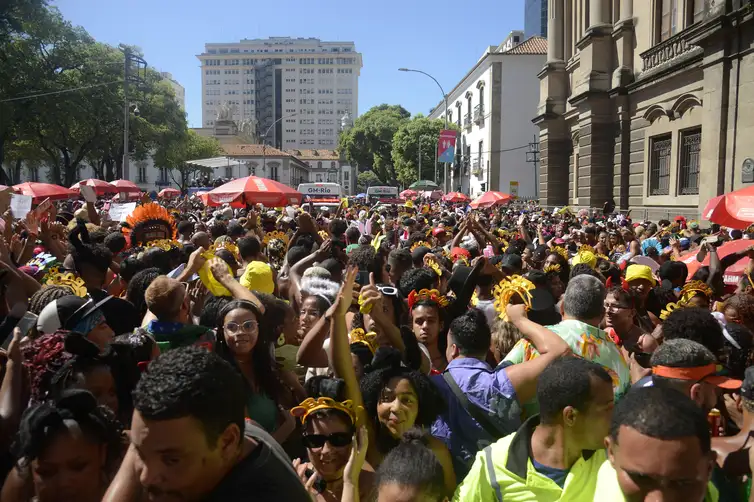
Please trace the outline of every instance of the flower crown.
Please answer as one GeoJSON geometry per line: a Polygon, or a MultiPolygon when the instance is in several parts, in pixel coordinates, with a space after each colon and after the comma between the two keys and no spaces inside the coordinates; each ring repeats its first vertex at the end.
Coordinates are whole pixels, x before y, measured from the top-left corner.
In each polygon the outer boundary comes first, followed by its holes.
{"type": "Polygon", "coordinates": [[[684,302],[688,302],[692,298],[698,294],[700,294],[711,300],[714,296],[714,291],[710,286],[703,282],[698,280],[694,280],[684,285],[681,291],[681,300],[684,302]]]}
{"type": "Polygon", "coordinates": [[[156,247],[168,251],[175,248],[180,249],[182,248],[182,244],[176,240],[164,239],[161,239],[148,242],[145,247],[147,248],[152,247],[156,247]]]}
{"type": "Polygon", "coordinates": [[[442,277],[443,273],[441,268],[436,259],[432,258],[428,258],[425,263],[425,265],[434,271],[438,276],[438,277],[442,277]]]}
{"type": "Polygon", "coordinates": [[[421,247],[426,247],[430,249],[432,248],[431,244],[425,241],[417,241],[410,247],[410,251],[412,252],[418,248],[421,247]]]}
{"type": "Polygon", "coordinates": [[[84,297],[87,295],[87,289],[85,285],[84,280],[78,277],[74,274],[70,272],[64,273],[57,272],[57,268],[55,274],[49,274],[50,276],[46,281],[46,285],[63,286],[70,288],[75,296],[84,297]]]}
{"type": "Polygon", "coordinates": [[[237,261],[240,257],[238,246],[236,244],[228,240],[226,240],[217,245],[215,252],[224,249],[229,251],[237,261]]]}
{"type": "Polygon", "coordinates": [[[576,255],[573,259],[572,264],[575,265],[583,263],[588,265],[590,268],[594,269],[596,265],[597,259],[597,255],[592,247],[588,245],[582,245],[576,255]]]}
{"type": "Polygon", "coordinates": [[[263,239],[263,243],[266,247],[270,241],[275,240],[281,240],[287,245],[289,241],[288,235],[278,230],[266,233],[263,239]]]}
{"type": "Polygon", "coordinates": [[[662,310],[660,316],[660,320],[664,321],[675,311],[686,307],[686,305],[682,300],[675,303],[672,302],[666,305],[662,310]]]}
{"type": "Polygon", "coordinates": [[[366,332],[361,328],[356,328],[349,333],[349,339],[351,344],[357,343],[367,346],[372,354],[374,355],[378,347],[376,339],[376,332],[366,332]]]}
{"type": "Polygon", "coordinates": [[[290,410],[291,415],[299,419],[303,425],[308,417],[308,416],[320,410],[329,409],[333,409],[338,410],[347,414],[351,420],[352,424],[356,424],[357,419],[356,412],[362,408],[354,409],[353,401],[349,400],[339,402],[327,397],[321,397],[317,399],[308,398],[298,405],[290,410]]]}
{"type": "Polygon", "coordinates": [[[507,320],[507,313],[506,308],[515,294],[523,300],[527,310],[530,310],[532,305],[532,296],[531,291],[535,289],[535,285],[527,279],[518,275],[512,275],[500,281],[494,288],[493,293],[495,298],[494,307],[499,314],[499,318],[503,320],[507,320]]]}
{"type": "Polygon", "coordinates": [[[441,295],[439,291],[435,289],[422,289],[418,292],[415,290],[411,291],[408,296],[408,303],[409,309],[412,309],[415,304],[421,301],[429,300],[438,304],[440,308],[444,308],[450,303],[446,296],[441,295]]]}
{"type": "Polygon", "coordinates": [[[553,252],[563,257],[566,262],[569,260],[569,254],[568,252],[565,248],[558,246],[552,248],[552,252],[553,252]]]}
{"type": "Polygon", "coordinates": [[[550,273],[559,273],[561,272],[561,268],[559,264],[549,264],[545,266],[543,271],[547,274],[550,273]]]}
{"type": "Polygon", "coordinates": [[[325,240],[330,239],[331,236],[330,235],[326,230],[320,230],[318,233],[319,236],[323,239],[325,240]]]}

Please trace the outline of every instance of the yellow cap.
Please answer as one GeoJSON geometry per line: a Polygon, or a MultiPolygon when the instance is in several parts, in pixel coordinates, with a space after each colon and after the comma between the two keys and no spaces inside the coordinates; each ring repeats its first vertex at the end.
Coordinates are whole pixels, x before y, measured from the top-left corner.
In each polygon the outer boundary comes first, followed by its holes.
{"type": "Polygon", "coordinates": [[[641,279],[645,279],[651,282],[654,287],[656,284],[656,280],[653,275],[650,267],[645,265],[632,264],[627,267],[626,274],[626,281],[630,283],[631,281],[641,279]]]}
{"type": "Polygon", "coordinates": [[[274,284],[272,270],[269,264],[259,261],[253,261],[248,264],[240,282],[240,284],[250,290],[258,291],[270,294],[274,293],[274,284]]]}

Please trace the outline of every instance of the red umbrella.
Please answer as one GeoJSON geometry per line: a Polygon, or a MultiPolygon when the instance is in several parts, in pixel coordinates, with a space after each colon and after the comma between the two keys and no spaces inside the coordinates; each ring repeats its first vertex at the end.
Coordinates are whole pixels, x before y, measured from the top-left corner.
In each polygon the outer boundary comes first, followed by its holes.
{"type": "Polygon", "coordinates": [[[406,189],[399,194],[400,198],[405,199],[416,197],[417,193],[416,191],[410,189],[406,189]]]}
{"type": "Polygon", "coordinates": [[[113,185],[105,181],[97,179],[89,179],[78,182],[69,188],[74,191],[79,192],[82,185],[93,187],[97,195],[101,195],[118,193],[119,190],[113,185]]]}
{"type": "Polygon", "coordinates": [[[701,215],[705,219],[724,226],[737,229],[745,229],[754,222],[754,186],[752,186],[712,198],[706,205],[701,215]]]}
{"type": "Polygon", "coordinates": [[[181,193],[180,191],[174,188],[166,188],[162,190],[157,194],[159,198],[171,198],[179,196],[181,193]]]}
{"type": "Polygon", "coordinates": [[[38,203],[48,198],[51,200],[60,200],[77,197],[78,193],[70,189],[58,185],[52,184],[33,182],[27,182],[12,186],[13,190],[17,193],[24,195],[31,196],[33,203],[38,203]]]}
{"type": "Polygon", "coordinates": [[[117,187],[117,191],[123,193],[123,192],[128,193],[135,193],[140,194],[142,190],[134,183],[128,180],[119,179],[121,180],[116,180],[110,183],[114,186],[117,187]]]}
{"type": "Polygon", "coordinates": [[[485,193],[470,204],[473,209],[481,208],[486,208],[504,204],[508,202],[513,198],[511,195],[495,191],[490,191],[485,193]]]}
{"type": "Polygon", "coordinates": [[[208,200],[216,204],[235,203],[254,204],[259,203],[269,207],[279,207],[291,204],[301,204],[302,194],[294,189],[283,184],[269,179],[252,176],[233,180],[208,192],[208,200]]]}
{"type": "MultiPolygon", "coordinates": [[[[740,279],[744,274],[750,260],[748,257],[743,257],[725,270],[723,280],[726,285],[736,285],[740,279]]],[[[747,239],[740,239],[733,241],[729,241],[721,245],[717,251],[718,255],[721,259],[730,254],[739,252],[753,245],[754,241],[747,239]]],[[[686,264],[688,269],[688,278],[691,278],[696,271],[702,266],[709,266],[710,260],[709,254],[701,264],[696,259],[698,249],[681,256],[680,260],[686,264]]]]}
{"type": "Polygon", "coordinates": [[[460,202],[466,202],[470,200],[468,196],[462,193],[456,192],[450,192],[441,198],[447,202],[459,203],[460,202]]]}

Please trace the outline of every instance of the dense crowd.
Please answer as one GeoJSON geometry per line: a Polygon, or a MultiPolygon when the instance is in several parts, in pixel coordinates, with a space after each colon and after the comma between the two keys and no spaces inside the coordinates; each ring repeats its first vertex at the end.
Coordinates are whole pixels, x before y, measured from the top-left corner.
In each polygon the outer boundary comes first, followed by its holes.
{"type": "Polygon", "coordinates": [[[0,502],[191,501],[574,501],[750,501],[754,451],[749,440],[754,430],[754,285],[748,264],[736,286],[724,283],[729,267],[754,256],[754,245],[724,254],[719,249],[750,234],[691,221],[636,221],[606,205],[604,211],[542,210],[532,202],[477,209],[440,202],[371,206],[343,200],[336,211],[302,207],[205,208],[189,198],[156,202],[144,198],[124,222],[110,221],[102,202],[47,204],[18,220],[9,210],[0,221],[0,338],[3,342],[0,433],[4,482],[0,502]]]}

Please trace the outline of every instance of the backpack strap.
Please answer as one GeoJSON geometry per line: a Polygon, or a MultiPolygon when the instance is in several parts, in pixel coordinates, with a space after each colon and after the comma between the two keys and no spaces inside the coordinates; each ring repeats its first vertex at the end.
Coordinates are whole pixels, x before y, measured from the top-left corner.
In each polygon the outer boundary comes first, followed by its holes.
{"type": "Polygon", "coordinates": [[[491,421],[486,412],[474,404],[470,402],[467,396],[457,384],[448,370],[445,370],[442,375],[444,380],[447,384],[466,412],[493,438],[498,439],[504,436],[495,424],[491,421]]]}
{"type": "Polygon", "coordinates": [[[503,502],[503,499],[500,485],[497,479],[492,459],[492,451],[491,446],[487,446],[483,451],[484,451],[488,474],[491,486],[495,491],[498,502],[503,502]]]}

